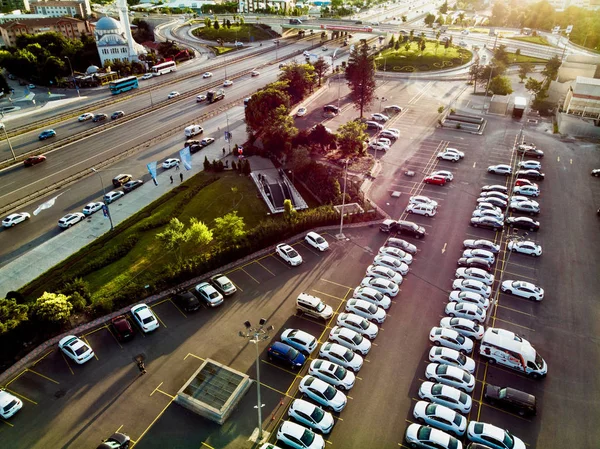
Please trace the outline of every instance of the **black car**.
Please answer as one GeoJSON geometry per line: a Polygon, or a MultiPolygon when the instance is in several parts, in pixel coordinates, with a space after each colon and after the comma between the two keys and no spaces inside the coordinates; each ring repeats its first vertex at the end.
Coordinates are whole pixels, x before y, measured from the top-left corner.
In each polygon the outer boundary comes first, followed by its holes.
{"type": "Polygon", "coordinates": [[[502,185],[486,185],[481,188],[482,192],[486,192],[495,191],[499,192],[507,194],[506,193],[508,192],[508,188],[506,186],[502,185]]]}
{"type": "Polygon", "coordinates": [[[543,151],[531,146],[525,145],[521,145],[517,148],[519,152],[523,153],[524,156],[529,157],[534,157],[539,159],[543,158],[544,154],[544,152],[543,151]]]}
{"type": "Polygon", "coordinates": [[[507,202],[504,200],[495,196],[484,196],[486,197],[481,197],[478,199],[482,200],[477,202],[486,202],[492,204],[492,205],[500,208],[503,209],[507,207],[507,202]]]}
{"type": "Polygon", "coordinates": [[[487,383],[484,394],[484,399],[491,404],[517,413],[522,416],[527,415],[536,415],[536,400],[535,396],[509,387],[502,388],[487,383]]]}
{"type": "Polygon", "coordinates": [[[531,231],[535,231],[539,230],[540,223],[536,221],[529,217],[510,217],[506,219],[506,225],[510,227],[525,229],[531,231]]]}
{"type": "Polygon", "coordinates": [[[478,228],[482,228],[489,229],[496,231],[501,231],[503,226],[501,222],[494,219],[490,217],[472,217],[470,222],[471,226],[478,228]]]}
{"type": "Polygon", "coordinates": [[[111,115],[111,119],[116,119],[120,118],[124,116],[124,112],[122,111],[116,111],[111,115]]]}
{"type": "Polygon", "coordinates": [[[529,169],[527,170],[519,170],[516,174],[518,178],[522,178],[531,179],[538,181],[542,181],[545,177],[545,173],[541,173],[537,170],[533,169],[529,169]]]}
{"type": "Polygon", "coordinates": [[[480,258],[463,258],[458,258],[457,264],[459,267],[476,268],[482,269],[488,272],[492,272],[493,270],[492,266],[487,260],[480,258]]]}
{"type": "Polygon", "coordinates": [[[123,190],[126,194],[134,190],[139,187],[143,184],[143,180],[131,180],[133,181],[126,182],[123,186],[123,190]]]}
{"type": "Polygon", "coordinates": [[[97,122],[106,120],[108,118],[107,114],[100,113],[102,114],[98,114],[94,115],[93,119],[92,120],[93,122],[97,122]]]}
{"type": "Polygon", "coordinates": [[[125,341],[130,339],[134,337],[134,333],[133,328],[130,322],[125,315],[119,315],[111,320],[112,327],[117,339],[120,341],[125,341]]]}
{"type": "Polygon", "coordinates": [[[200,307],[200,303],[198,299],[190,292],[183,292],[175,295],[173,299],[178,306],[186,312],[190,312],[198,310],[200,307]]]}
{"type": "Polygon", "coordinates": [[[107,439],[102,442],[96,449],[128,449],[130,444],[130,437],[124,434],[117,432],[107,439]]]}
{"type": "Polygon", "coordinates": [[[192,145],[188,145],[189,149],[191,154],[194,154],[201,150],[204,147],[198,144],[190,144],[192,145]]]}
{"type": "Polygon", "coordinates": [[[416,239],[420,239],[426,235],[425,229],[413,222],[410,221],[398,220],[392,228],[397,234],[407,235],[415,237],[416,239]]]}

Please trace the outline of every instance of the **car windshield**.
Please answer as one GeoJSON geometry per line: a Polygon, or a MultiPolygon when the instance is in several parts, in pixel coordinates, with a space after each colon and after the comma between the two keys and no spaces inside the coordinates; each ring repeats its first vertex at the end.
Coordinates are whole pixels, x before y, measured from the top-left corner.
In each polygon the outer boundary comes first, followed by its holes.
{"type": "Polygon", "coordinates": [[[462,378],[463,381],[467,383],[469,383],[471,378],[471,377],[468,373],[464,372],[462,378]]]}
{"type": "Polygon", "coordinates": [[[349,349],[348,350],[347,349],[343,355],[343,358],[347,361],[351,361],[354,357],[354,353],[349,349]]]}
{"type": "Polygon", "coordinates": [[[310,416],[312,417],[315,422],[321,422],[324,416],[324,412],[321,408],[317,407],[316,406],[313,410],[313,411],[310,416]]]}
{"type": "Polygon", "coordinates": [[[153,322],[155,320],[153,316],[151,316],[151,315],[147,317],[142,320],[143,323],[146,324],[153,322]]]}
{"type": "MultiPolygon", "coordinates": [[[[456,426],[460,427],[462,423],[462,417],[457,413],[456,412],[454,419],[453,418],[453,422],[456,426]]],[[[453,446],[451,447],[455,447],[457,446],[453,446]]]]}
{"type": "Polygon", "coordinates": [[[503,445],[508,448],[513,448],[514,446],[514,440],[510,434],[506,431],[505,430],[503,441],[503,445]]]}
{"type": "Polygon", "coordinates": [[[466,404],[468,399],[468,395],[462,392],[461,392],[459,397],[459,401],[463,404],[466,404]]]}
{"type": "Polygon", "coordinates": [[[506,398],[507,392],[506,388],[502,388],[504,389],[500,389],[498,395],[499,399],[503,399],[506,398]]]}
{"type": "MultiPolygon", "coordinates": [[[[448,449],[458,449],[458,443],[460,443],[456,439],[451,437],[448,442],[448,449]]],[[[456,420],[457,418],[460,422],[460,417],[457,414],[456,420]]]]}
{"type": "Polygon", "coordinates": [[[427,426],[421,426],[419,429],[417,436],[418,440],[424,441],[428,441],[429,440],[432,428],[427,426]]]}
{"type": "Polygon", "coordinates": [[[289,258],[294,258],[298,256],[298,254],[295,250],[291,249],[293,250],[288,250],[287,254],[289,258]]]}
{"type": "Polygon", "coordinates": [[[304,445],[306,447],[310,447],[312,444],[315,438],[315,433],[307,429],[305,429],[301,438],[300,439],[304,445]]]}
{"type": "Polygon", "coordinates": [[[369,325],[369,324],[366,320],[362,320],[358,322],[359,327],[363,329],[364,330],[368,329],[369,325]]]}
{"type": "Polygon", "coordinates": [[[333,399],[335,397],[337,390],[331,386],[327,386],[327,387],[324,392],[324,396],[329,400],[333,399]]]}
{"type": "Polygon", "coordinates": [[[295,360],[298,356],[299,355],[299,351],[295,349],[290,347],[290,348],[287,354],[291,360],[295,360]]]}
{"type": "Polygon", "coordinates": [[[465,342],[465,337],[461,335],[457,335],[456,338],[456,342],[460,344],[464,344],[465,342]]]}
{"type": "Polygon", "coordinates": [[[231,289],[232,285],[232,283],[230,282],[225,282],[221,281],[221,285],[220,283],[222,289],[227,290],[231,289]]]}
{"type": "Polygon", "coordinates": [[[316,238],[316,242],[319,244],[321,244],[325,242],[325,239],[323,237],[319,236],[316,238]]]}
{"type": "Polygon", "coordinates": [[[377,311],[377,306],[373,305],[374,304],[369,304],[369,306],[367,308],[368,312],[372,314],[375,314],[377,311]]]}
{"type": "Polygon", "coordinates": [[[213,291],[215,292],[210,293],[209,298],[211,299],[215,299],[215,298],[219,297],[219,293],[217,291],[213,291]]]}
{"type": "Polygon", "coordinates": [[[467,361],[466,356],[462,355],[464,354],[459,354],[457,358],[457,360],[461,365],[465,365],[467,361]]]}
{"type": "Polygon", "coordinates": [[[361,344],[364,338],[360,335],[359,334],[355,334],[352,339],[352,342],[357,346],[361,344]]]}
{"type": "Polygon", "coordinates": [[[346,369],[340,366],[338,366],[335,371],[334,373],[337,379],[343,379],[346,375],[346,369]]]}
{"type": "Polygon", "coordinates": [[[85,345],[83,345],[81,346],[75,350],[75,354],[78,356],[79,356],[87,352],[88,351],[88,347],[85,345]]]}
{"type": "Polygon", "coordinates": [[[543,366],[544,362],[541,356],[537,353],[536,352],[535,363],[537,366],[537,367],[541,369],[543,366]]]}
{"type": "Polygon", "coordinates": [[[432,387],[431,392],[434,395],[439,395],[442,393],[442,389],[443,389],[442,385],[437,384],[432,387]]]}
{"type": "Polygon", "coordinates": [[[318,312],[322,312],[326,307],[326,306],[323,302],[319,302],[319,304],[317,306],[317,310],[318,312]]]}
{"type": "Polygon", "coordinates": [[[7,412],[13,408],[16,404],[17,403],[16,400],[13,399],[13,400],[3,407],[3,411],[6,412],[7,412]]]}

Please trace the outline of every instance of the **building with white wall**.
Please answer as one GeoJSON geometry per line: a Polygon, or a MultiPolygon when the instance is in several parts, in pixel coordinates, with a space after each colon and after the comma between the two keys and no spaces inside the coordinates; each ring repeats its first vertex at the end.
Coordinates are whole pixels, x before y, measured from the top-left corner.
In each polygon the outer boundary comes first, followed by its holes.
{"type": "Polygon", "coordinates": [[[69,16],[73,17],[77,15],[83,18],[88,18],[91,14],[91,9],[89,0],[50,0],[46,1],[33,1],[30,3],[31,11],[37,14],[44,14],[48,16],[56,17],[69,16]]]}

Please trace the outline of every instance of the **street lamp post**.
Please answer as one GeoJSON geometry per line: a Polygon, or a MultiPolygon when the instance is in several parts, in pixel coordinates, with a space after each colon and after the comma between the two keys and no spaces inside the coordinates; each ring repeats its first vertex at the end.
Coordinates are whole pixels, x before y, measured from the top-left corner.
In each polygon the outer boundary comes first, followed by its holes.
{"type": "MultiPolygon", "coordinates": [[[[104,199],[104,195],[106,194],[105,189],[103,182],[102,177],[99,171],[94,168],[91,168],[91,171],[98,175],[100,179],[103,193],[103,201],[104,199]]],[[[111,228],[110,229],[112,232],[114,229],[114,227],[111,214],[110,215],[109,205],[108,203],[104,203],[106,206],[106,210],[110,223],[111,228]]]]}
{"type": "Polygon", "coordinates": [[[257,442],[261,442],[263,438],[262,417],[262,408],[260,388],[260,369],[259,346],[260,342],[268,340],[270,337],[270,332],[274,330],[273,325],[266,326],[267,320],[263,318],[261,318],[258,326],[253,327],[249,320],[244,322],[245,330],[243,331],[239,331],[239,336],[247,339],[256,346],[256,350],[257,396],[258,433],[257,442]]]}
{"type": "Polygon", "coordinates": [[[64,56],[64,58],[68,61],[71,73],[72,79],[76,89],[78,97],[80,97],[80,92],[75,79],[73,70],[70,59],[68,56],[64,56]]]}
{"type": "Polygon", "coordinates": [[[16,156],[7,133],[6,128],[4,124],[0,122],[0,127],[4,132],[5,137],[14,160],[16,161],[16,156]]]}
{"type": "Polygon", "coordinates": [[[346,192],[347,176],[347,168],[348,160],[347,158],[344,162],[344,181],[343,194],[342,203],[341,216],[339,233],[337,237],[339,239],[344,239],[343,230],[344,211],[345,205],[345,196],[346,192]]]}

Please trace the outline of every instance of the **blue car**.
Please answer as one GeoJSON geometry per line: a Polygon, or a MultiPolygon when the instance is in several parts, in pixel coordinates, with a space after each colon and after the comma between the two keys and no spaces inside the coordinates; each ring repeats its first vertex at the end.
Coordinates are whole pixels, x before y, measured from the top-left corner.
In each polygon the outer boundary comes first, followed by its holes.
{"type": "Polygon", "coordinates": [[[300,368],[304,364],[306,357],[297,350],[288,345],[281,342],[274,342],[268,349],[268,357],[270,361],[276,361],[292,368],[293,369],[300,368]]]}
{"type": "Polygon", "coordinates": [[[39,136],[39,140],[44,140],[48,138],[56,136],[56,134],[55,130],[51,129],[50,129],[42,132],[39,136]]]}

